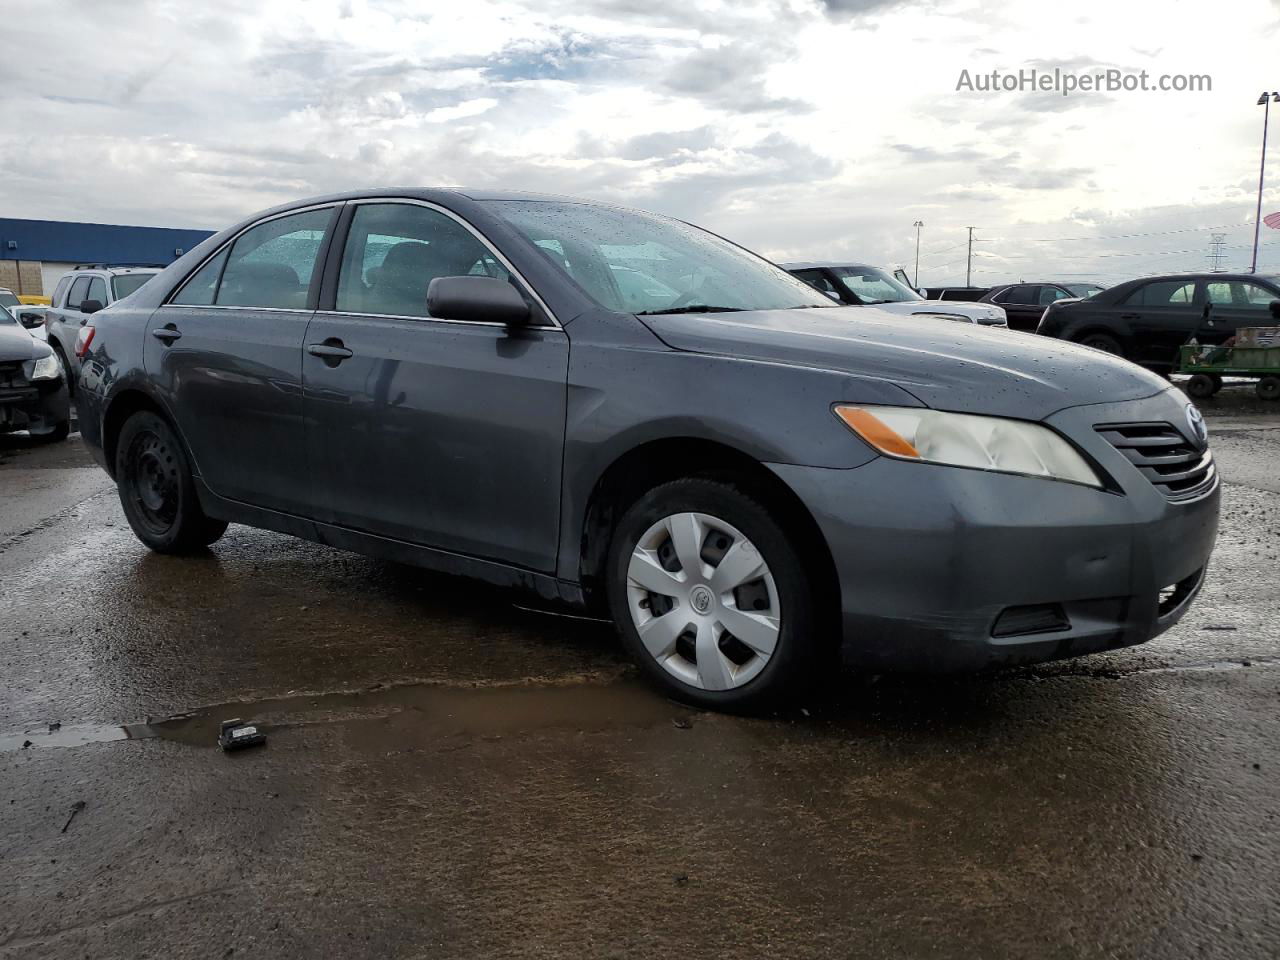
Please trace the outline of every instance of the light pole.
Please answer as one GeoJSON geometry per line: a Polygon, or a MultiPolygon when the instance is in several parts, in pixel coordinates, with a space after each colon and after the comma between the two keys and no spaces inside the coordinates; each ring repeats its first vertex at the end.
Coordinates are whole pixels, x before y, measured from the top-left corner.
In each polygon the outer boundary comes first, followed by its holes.
{"type": "Polygon", "coordinates": [[[1280,92],[1273,92],[1269,95],[1265,90],[1255,104],[1264,106],[1264,124],[1257,205],[1255,221],[1255,236],[1254,240],[1251,273],[1257,273],[1257,264],[1260,226],[1264,184],[1268,125],[1269,121],[1269,105],[1271,101],[1280,102],[1280,92]]]}
{"type": "Polygon", "coordinates": [[[913,284],[919,290],[919,279],[918,275],[919,267],[919,255],[921,230],[924,225],[923,221],[916,220],[913,225],[917,230],[917,234],[914,277],[913,284]]]}

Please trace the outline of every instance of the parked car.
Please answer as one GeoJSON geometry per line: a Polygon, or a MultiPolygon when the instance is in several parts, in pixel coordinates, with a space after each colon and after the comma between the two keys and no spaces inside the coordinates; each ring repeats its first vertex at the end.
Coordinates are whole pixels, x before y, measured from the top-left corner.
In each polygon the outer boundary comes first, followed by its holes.
{"type": "Polygon", "coordinates": [[[78,268],[63,275],[56,285],[45,321],[49,341],[68,375],[68,381],[73,394],[80,370],[77,352],[78,341],[89,316],[132,294],[159,272],[159,268],[92,266],[78,268]]]}
{"type": "Polygon", "coordinates": [[[1126,282],[1079,301],[1062,300],[1047,307],[1037,329],[1040,334],[1081,343],[1120,356],[1159,372],[1169,373],[1177,364],[1179,347],[1194,338],[1203,343],[1219,343],[1234,335],[1238,327],[1269,325],[1271,304],[1280,299],[1280,277],[1248,274],[1209,273],[1149,277],[1126,282]]]}
{"type": "Polygon", "coordinates": [[[13,310],[22,305],[22,302],[16,294],[8,288],[0,287],[0,306],[12,312],[13,310]]]}
{"type": "Polygon", "coordinates": [[[1010,327],[1015,329],[1035,331],[1047,306],[1061,300],[1070,300],[1090,297],[1103,290],[1102,286],[1092,283],[1042,283],[1018,283],[994,287],[981,297],[981,301],[1000,305],[1007,314],[1010,327]]]}
{"type": "Polygon", "coordinates": [[[162,553],[199,552],[237,521],[375,555],[533,590],[545,598],[607,612],[645,673],[672,694],[713,708],[753,708],[791,691],[842,653],[862,668],[966,669],[1071,656],[1143,642],[1178,621],[1199,589],[1218,523],[1219,483],[1201,419],[1182,394],[1148,371],[1089,349],[950,323],[912,324],[874,307],[843,307],[754,254],[683,222],[590,202],[504,193],[407,190],[340,194],[282,206],[248,219],[200,244],[127,300],[90,319],[78,412],[86,445],[117,482],[125,515],[140,541],[162,553]],[[659,281],[620,286],[615,274],[631,269],[659,281]]]}
{"type": "Polygon", "coordinates": [[[848,305],[875,306],[892,313],[961,321],[990,326],[1006,326],[1005,312],[997,306],[949,301],[928,301],[908,285],[881,269],[866,264],[828,262],[824,263],[789,263],[781,265],[794,275],[839,302],[848,305]]]}
{"type": "Polygon", "coordinates": [[[7,308],[0,306],[0,433],[26,430],[36,439],[51,441],[63,440],[69,435],[70,407],[66,381],[61,367],[49,346],[30,335],[7,308]]]}

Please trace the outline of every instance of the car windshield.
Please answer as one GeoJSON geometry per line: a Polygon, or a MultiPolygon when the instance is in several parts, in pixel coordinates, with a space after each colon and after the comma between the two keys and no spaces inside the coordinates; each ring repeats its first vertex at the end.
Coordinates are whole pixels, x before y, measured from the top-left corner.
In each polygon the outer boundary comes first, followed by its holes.
{"type": "Polygon", "coordinates": [[[641,212],[578,202],[493,200],[485,202],[520,233],[541,249],[550,261],[573,280],[602,307],[616,312],[643,314],[716,312],[837,306],[830,299],[774,265],[710,233],[681,222],[641,212]]]}
{"type": "Polygon", "coordinates": [[[0,325],[11,324],[17,324],[18,322],[15,316],[2,304],[0,304],[0,325]]]}
{"type": "Polygon", "coordinates": [[[112,277],[113,300],[123,299],[133,293],[151,279],[154,274],[129,274],[112,277]]]}
{"type": "Polygon", "coordinates": [[[1076,297],[1087,298],[1105,289],[1097,284],[1081,283],[1065,283],[1061,285],[1076,297]]]}
{"type": "Polygon", "coordinates": [[[850,292],[865,304],[919,301],[925,299],[916,292],[882,270],[868,266],[838,267],[835,272],[850,292]]]}
{"type": "Polygon", "coordinates": [[[12,308],[20,305],[20,301],[18,297],[9,291],[0,292],[0,306],[12,308]]]}

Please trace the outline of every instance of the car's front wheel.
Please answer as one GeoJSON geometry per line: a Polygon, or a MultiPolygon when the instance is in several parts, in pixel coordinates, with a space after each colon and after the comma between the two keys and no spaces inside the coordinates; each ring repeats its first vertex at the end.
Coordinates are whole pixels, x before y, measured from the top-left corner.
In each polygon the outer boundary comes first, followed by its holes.
{"type": "Polygon", "coordinates": [[[680,699],[716,709],[757,709],[798,691],[811,677],[820,644],[815,594],[801,553],[761,501],[736,485],[702,477],[671,481],[648,492],[627,510],[616,529],[608,559],[608,597],[612,615],[626,645],[647,675],[680,699]]]}
{"type": "Polygon", "coordinates": [[[119,494],[126,517],[137,537],[151,549],[161,553],[184,553],[198,550],[216,541],[226,531],[227,523],[207,517],[200,508],[186,455],[175,432],[165,420],[154,413],[144,411],[133,414],[122,427],[116,451],[116,474],[119,494]]]}

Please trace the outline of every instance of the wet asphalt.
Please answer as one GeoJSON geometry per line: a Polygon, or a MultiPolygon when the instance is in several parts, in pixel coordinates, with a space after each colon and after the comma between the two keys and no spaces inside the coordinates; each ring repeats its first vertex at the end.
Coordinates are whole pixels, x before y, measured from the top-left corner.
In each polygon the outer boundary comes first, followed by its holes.
{"type": "Polygon", "coordinates": [[[0,436],[0,958],[268,957],[1277,957],[1280,942],[1280,410],[1231,387],[1204,405],[1226,485],[1221,536],[1203,596],[1176,629],[1144,646],[1039,668],[949,679],[843,675],[799,708],[757,719],[701,713],[667,701],[639,682],[604,625],[531,611],[526,597],[237,526],[199,558],[151,556],[130,534],[109,481],[74,438],[53,447],[0,436]],[[269,732],[267,747],[226,755],[213,744],[219,720],[252,719],[269,732]]]}

